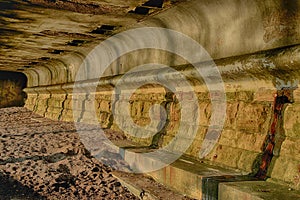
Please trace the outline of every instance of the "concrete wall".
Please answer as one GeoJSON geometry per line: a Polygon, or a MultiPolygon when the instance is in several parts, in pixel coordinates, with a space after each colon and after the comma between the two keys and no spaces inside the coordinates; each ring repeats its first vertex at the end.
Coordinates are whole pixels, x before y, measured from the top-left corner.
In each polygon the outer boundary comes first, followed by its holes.
{"type": "MultiPolygon", "coordinates": [[[[247,54],[264,50],[272,49],[297,44],[300,42],[300,17],[299,10],[300,0],[295,0],[291,1],[275,0],[260,1],[256,0],[251,1],[225,0],[203,1],[194,0],[181,3],[174,7],[140,22],[133,26],[120,29],[122,31],[135,28],[148,27],[158,27],[171,29],[187,35],[203,46],[213,59],[217,59],[247,54]]],[[[88,47],[77,48],[75,53],[67,54],[43,64],[24,71],[28,78],[28,86],[31,87],[70,83],[75,81],[76,73],[87,54],[95,48],[100,43],[98,41],[93,43],[88,47]]],[[[108,76],[122,74],[126,72],[134,67],[144,63],[159,63],[174,66],[187,64],[187,61],[173,55],[169,53],[158,50],[145,50],[131,52],[124,56],[117,59],[102,76],[108,76]]],[[[150,32],[143,33],[147,39],[143,41],[137,41],[137,37],[125,38],[142,47],[148,40],[158,44],[169,39],[167,34],[159,38],[150,32]]],[[[107,46],[108,57],[117,53],[114,45],[107,46]]],[[[93,73],[87,73],[86,77],[80,78],[84,80],[95,78],[93,73]]],[[[125,48],[121,43],[116,43],[115,45],[125,48]]],[[[178,47],[174,47],[174,51],[178,47]]]]}

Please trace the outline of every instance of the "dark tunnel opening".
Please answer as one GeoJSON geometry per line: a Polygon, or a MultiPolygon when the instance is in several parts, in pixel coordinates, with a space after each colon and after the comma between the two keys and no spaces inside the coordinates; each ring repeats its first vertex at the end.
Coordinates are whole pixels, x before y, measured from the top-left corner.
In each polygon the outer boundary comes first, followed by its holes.
{"type": "Polygon", "coordinates": [[[26,87],[27,83],[27,77],[22,73],[18,72],[0,71],[0,108],[16,106],[24,106],[27,94],[22,90],[26,87]]]}

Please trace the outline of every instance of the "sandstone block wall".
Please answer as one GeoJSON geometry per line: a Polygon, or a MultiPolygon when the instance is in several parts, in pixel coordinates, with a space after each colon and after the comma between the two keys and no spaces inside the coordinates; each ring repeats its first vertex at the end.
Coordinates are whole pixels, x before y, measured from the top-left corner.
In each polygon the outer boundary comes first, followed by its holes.
{"type": "Polygon", "coordinates": [[[299,114],[300,109],[299,98],[300,91],[299,89],[294,92],[295,103],[289,104],[286,109],[284,114],[283,125],[284,130],[282,132],[284,139],[280,148],[277,154],[272,163],[271,169],[269,174],[272,178],[273,181],[278,182],[282,182],[283,181],[287,183],[292,187],[297,187],[295,188],[300,189],[300,155],[299,157],[300,149],[300,131],[299,126],[300,120],[300,112],[299,114]]]}
{"type": "MultiPolygon", "coordinates": [[[[229,91],[226,93],[227,97],[227,112],[224,129],[220,138],[216,146],[206,159],[224,167],[236,168],[248,172],[256,170],[258,166],[254,166],[259,160],[265,138],[268,132],[272,116],[272,103],[275,90],[269,92],[268,99],[261,100],[253,98],[260,95],[260,91],[242,89],[245,91],[229,91]]],[[[68,94],[63,90],[59,91],[52,91],[48,89],[48,93],[43,93],[28,95],[27,107],[33,109],[37,113],[49,118],[57,120],[74,121],[73,111],[79,118],[74,119],[77,121],[94,124],[101,124],[101,127],[108,128],[120,131],[125,131],[121,127],[126,127],[126,133],[130,136],[136,130],[128,124],[128,116],[123,113],[113,112],[113,90],[97,92],[93,100],[89,94],[78,95],[78,99],[72,99],[72,93],[68,94]],[[83,109],[88,104],[93,104],[95,107],[97,118],[92,115],[91,110],[83,109]],[[120,124],[116,123],[115,118],[119,119],[120,124]],[[30,102],[35,102],[34,106],[30,102]]],[[[161,105],[167,111],[167,122],[162,130],[157,133],[156,138],[152,137],[147,138],[131,137],[133,141],[138,142],[141,146],[150,145],[157,145],[161,147],[167,145],[171,140],[175,138],[180,124],[188,129],[187,121],[181,121],[180,117],[182,110],[174,95],[170,94],[162,87],[155,87],[153,88],[143,88],[136,91],[130,100],[128,110],[134,123],[141,126],[149,125],[151,120],[149,114],[151,106],[155,104],[161,105]]],[[[199,115],[199,125],[197,134],[186,154],[193,157],[198,158],[201,146],[209,125],[211,114],[211,104],[208,91],[197,92],[200,110],[199,115]]],[[[152,119],[160,121],[161,116],[154,116],[152,119]]],[[[185,140],[190,140],[190,138],[179,138],[185,140]]],[[[182,95],[190,95],[183,92],[182,95]]]]}
{"type": "MultiPolygon", "coordinates": [[[[292,52],[298,52],[297,47],[285,50],[275,51],[271,53],[256,54],[216,61],[224,82],[227,108],[225,122],[221,135],[213,149],[203,160],[206,162],[226,168],[233,168],[243,172],[255,174],[262,162],[262,156],[267,137],[274,117],[274,105],[275,95],[283,88],[289,86],[288,82],[293,83],[293,102],[285,105],[282,118],[277,128],[276,136],[280,142],[275,147],[273,160],[268,171],[269,181],[286,184],[293,188],[299,189],[299,167],[300,159],[298,155],[299,130],[300,124],[299,107],[300,94],[299,89],[294,90],[298,85],[297,81],[299,76],[296,69],[299,58],[292,52]],[[287,74],[281,71],[290,60],[294,60],[294,70],[287,74]],[[275,65],[276,69],[266,68],[266,58],[275,65]],[[240,70],[235,70],[234,66],[238,66],[240,70]],[[288,56],[280,58],[281,55],[288,56]]],[[[76,94],[73,84],[69,84],[41,87],[25,88],[28,95],[26,107],[42,115],[55,120],[74,121],[96,124],[100,124],[103,128],[107,128],[125,132],[132,140],[142,146],[163,147],[170,143],[176,136],[180,125],[186,130],[187,136],[177,138],[184,143],[192,142],[185,154],[199,160],[199,154],[210,123],[212,110],[210,94],[202,80],[197,80],[191,75],[193,70],[190,66],[184,66],[181,72],[187,76],[194,89],[198,101],[199,111],[199,116],[192,116],[193,119],[182,119],[181,114],[187,110],[183,110],[178,100],[185,99],[189,101],[191,94],[180,87],[180,82],[178,88],[179,92],[177,96],[161,85],[149,84],[136,89],[129,99],[122,99],[120,95],[129,91],[123,90],[118,92],[114,91],[114,84],[122,75],[109,79],[83,82],[80,90],[76,94]],[[129,123],[129,118],[137,125],[144,127],[153,122],[158,122],[155,128],[156,134],[146,138],[140,138],[136,128],[129,123]],[[151,116],[151,107],[156,104],[164,108],[166,115],[166,123],[163,125],[158,123],[164,118],[163,112],[156,112],[158,115],[151,116]],[[198,119],[197,133],[194,139],[188,137],[191,121],[198,119]],[[128,110],[128,113],[121,112],[115,107],[119,105],[127,105],[123,108],[128,110]],[[91,85],[95,87],[95,92],[90,90],[91,85]],[[125,102],[129,104],[121,104],[125,102]]],[[[132,82],[136,81],[133,74],[132,81],[128,80],[128,88],[132,87],[132,82]]],[[[194,102],[190,101],[191,109],[187,112],[198,113],[193,110],[194,102]]],[[[145,77],[152,73],[146,72],[145,77]]]]}

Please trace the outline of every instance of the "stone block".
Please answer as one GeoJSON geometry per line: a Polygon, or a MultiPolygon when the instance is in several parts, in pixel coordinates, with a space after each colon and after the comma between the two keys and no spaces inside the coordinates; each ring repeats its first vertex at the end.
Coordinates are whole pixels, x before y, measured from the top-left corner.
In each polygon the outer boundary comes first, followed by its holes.
{"type": "MultiPolygon", "coordinates": [[[[231,146],[221,145],[217,144],[213,150],[210,152],[206,158],[210,160],[218,165],[222,166],[226,166],[232,168],[238,168],[238,164],[240,157],[240,156],[244,150],[236,148],[230,147],[231,146]]],[[[250,162],[252,165],[252,161],[248,160],[245,162],[250,162]]]]}
{"type": "Polygon", "coordinates": [[[293,95],[293,99],[295,103],[300,103],[300,89],[298,86],[298,88],[294,90],[293,95]]]}
{"type": "Polygon", "coordinates": [[[111,108],[112,102],[110,101],[102,100],[100,103],[99,110],[102,112],[111,112],[112,106],[111,108]]]}
{"type": "Polygon", "coordinates": [[[215,166],[211,166],[203,163],[198,162],[192,159],[186,157],[182,157],[170,165],[167,165],[163,168],[153,172],[147,174],[151,176],[157,181],[171,188],[180,193],[192,198],[199,199],[204,199],[204,184],[206,180],[213,177],[231,175],[237,175],[238,173],[233,171],[220,168],[215,166]]]}
{"type": "Polygon", "coordinates": [[[84,108],[85,99],[83,98],[79,98],[81,99],[72,99],[72,104],[69,106],[73,106],[71,108],[75,110],[83,110],[84,108]]]}
{"type": "Polygon", "coordinates": [[[64,99],[59,99],[55,97],[51,97],[48,101],[48,106],[50,107],[61,108],[62,106],[62,102],[63,104],[64,99]]]}
{"type": "Polygon", "coordinates": [[[199,123],[200,108],[199,104],[195,103],[197,102],[189,101],[184,101],[180,103],[182,104],[181,105],[180,122],[183,122],[192,125],[199,125],[200,121],[199,123]]]}
{"type": "Polygon", "coordinates": [[[81,111],[79,111],[68,109],[64,109],[61,116],[60,120],[65,121],[78,122],[78,118],[74,118],[73,114],[75,114],[75,116],[79,117],[81,115],[81,111]]]}
{"type": "Polygon", "coordinates": [[[237,168],[243,170],[245,172],[250,173],[257,170],[256,168],[258,167],[257,164],[257,162],[260,162],[260,154],[256,152],[250,151],[248,151],[244,150],[246,151],[242,151],[239,158],[237,166],[237,168]]]}
{"type": "Polygon", "coordinates": [[[89,124],[93,124],[98,123],[98,119],[96,115],[96,113],[91,112],[87,110],[85,110],[82,114],[81,122],[84,122],[89,124]]]}
{"type": "Polygon", "coordinates": [[[172,135],[164,135],[163,137],[162,146],[165,146],[169,144],[175,137],[172,135]]]}
{"type": "Polygon", "coordinates": [[[262,148],[263,145],[266,137],[267,136],[263,134],[255,133],[251,134],[243,132],[237,132],[237,146],[238,148],[247,150],[255,152],[261,152],[262,148]]]}
{"type": "Polygon", "coordinates": [[[47,110],[46,114],[45,112],[45,117],[53,120],[58,120],[60,115],[61,115],[62,109],[64,108],[60,107],[62,108],[54,107],[49,107],[47,110]]]}
{"type": "Polygon", "coordinates": [[[86,111],[91,111],[96,110],[97,106],[98,108],[97,102],[95,102],[95,101],[88,98],[89,99],[78,99],[75,101],[72,102],[77,102],[79,103],[75,105],[77,106],[75,107],[80,108],[79,106],[81,105],[82,109],[86,111]]]}
{"type": "Polygon", "coordinates": [[[25,103],[25,107],[28,108],[28,109],[33,111],[35,107],[38,96],[36,93],[30,93],[32,94],[27,94],[27,99],[25,103]]]}
{"type": "Polygon", "coordinates": [[[210,94],[207,92],[198,92],[197,95],[199,101],[203,102],[203,101],[207,102],[210,101],[210,94]]]}
{"type": "Polygon", "coordinates": [[[64,103],[64,108],[68,109],[72,109],[73,108],[73,104],[72,97],[71,98],[68,94],[67,98],[64,103]]]}
{"type": "Polygon", "coordinates": [[[226,118],[225,120],[224,127],[232,129],[235,129],[236,127],[237,114],[239,106],[239,103],[238,102],[232,103],[234,102],[227,102],[226,107],[227,105],[226,110],[226,118]]]}
{"type": "Polygon", "coordinates": [[[236,126],[237,130],[244,131],[246,131],[250,133],[254,133],[267,134],[269,130],[270,122],[272,115],[272,108],[271,104],[250,104],[242,103],[242,101],[239,105],[237,117],[236,122],[236,126]]]}
{"type": "Polygon", "coordinates": [[[187,150],[185,154],[186,154],[193,157],[198,158],[200,149],[201,149],[202,143],[204,139],[205,135],[207,131],[207,128],[205,127],[201,127],[201,125],[198,129],[197,133],[193,141],[190,146],[187,150]]]}
{"type": "Polygon", "coordinates": [[[210,120],[211,112],[211,104],[207,102],[199,102],[199,125],[206,126],[208,126],[210,121],[208,120],[210,120]]]}
{"type": "Polygon", "coordinates": [[[274,100],[276,92],[276,88],[270,88],[260,87],[259,89],[255,91],[253,101],[256,102],[274,102],[274,100]]]}
{"type": "Polygon", "coordinates": [[[280,156],[289,157],[289,158],[299,160],[299,165],[300,163],[300,138],[291,138],[287,137],[283,142],[281,146],[280,155],[280,156]]]}
{"type": "Polygon", "coordinates": [[[229,102],[238,102],[236,101],[252,102],[253,100],[253,91],[237,91],[233,92],[227,92],[226,95],[226,100],[229,102]]]}
{"type": "Polygon", "coordinates": [[[175,136],[172,140],[173,141],[170,141],[168,145],[168,149],[172,152],[176,154],[180,154],[181,155],[185,154],[185,153],[192,144],[192,143],[194,139],[193,139],[178,137],[175,136]]]}
{"type": "Polygon", "coordinates": [[[149,118],[150,108],[152,107],[153,103],[149,101],[144,101],[144,102],[141,112],[141,116],[145,118],[149,118]]]}
{"type": "Polygon", "coordinates": [[[292,188],[300,190],[300,161],[289,157],[285,157],[281,156],[277,158],[273,158],[271,168],[269,171],[269,175],[273,181],[278,182],[282,184],[288,185],[292,188]]]}
{"type": "MultiPolygon", "coordinates": [[[[150,125],[151,122],[157,124],[160,122],[155,120],[154,119],[152,122],[150,118],[146,118],[142,117],[140,118],[134,119],[133,122],[137,125],[141,127],[145,127],[149,125],[150,125]]],[[[150,127],[153,128],[157,128],[155,127],[150,127]]]]}
{"type": "Polygon", "coordinates": [[[220,183],[219,188],[218,200],[278,200],[299,199],[300,197],[300,192],[295,190],[290,190],[289,187],[276,184],[268,182],[260,181],[245,181],[241,182],[236,182],[220,183]]]}
{"type": "Polygon", "coordinates": [[[181,112],[181,108],[179,103],[171,102],[167,104],[167,110],[169,110],[169,120],[172,121],[178,121],[180,120],[181,112]]]}
{"type": "Polygon", "coordinates": [[[285,135],[289,137],[300,138],[300,105],[299,103],[295,103],[293,104],[289,104],[286,108],[285,112],[284,113],[284,125],[285,135]]]}
{"type": "Polygon", "coordinates": [[[237,147],[239,145],[236,143],[240,142],[237,140],[239,140],[238,133],[237,131],[228,129],[224,129],[221,134],[220,137],[219,141],[217,142],[221,145],[225,145],[233,147],[237,147]]]}
{"type": "Polygon", "coordinates": [[[180,125],[181,124],[175,121],[170,121],[167,126],[166,129],[166,134],[169,135],[173,135],[174,133],[174,136],[177,132],[180,125]]]}

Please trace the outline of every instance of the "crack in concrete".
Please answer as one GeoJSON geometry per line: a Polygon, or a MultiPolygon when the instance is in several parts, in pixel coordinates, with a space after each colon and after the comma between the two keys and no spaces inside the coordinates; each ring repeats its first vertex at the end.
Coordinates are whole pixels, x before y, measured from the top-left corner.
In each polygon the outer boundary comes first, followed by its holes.
{"type": "Polygon", "coordinates": [[[59,119],[60,121],[63,114],[63,112],[65,108],[65,103],[68,97],[68,93],[66,92],[65,98],[62,103],[62,108],[60,113],[58,117],[58,121],[59,119]]]}

